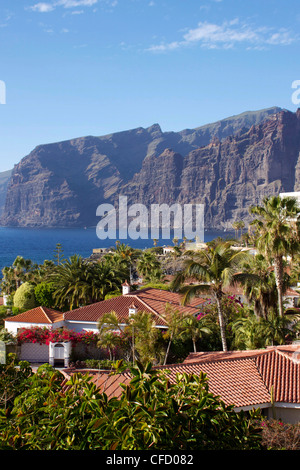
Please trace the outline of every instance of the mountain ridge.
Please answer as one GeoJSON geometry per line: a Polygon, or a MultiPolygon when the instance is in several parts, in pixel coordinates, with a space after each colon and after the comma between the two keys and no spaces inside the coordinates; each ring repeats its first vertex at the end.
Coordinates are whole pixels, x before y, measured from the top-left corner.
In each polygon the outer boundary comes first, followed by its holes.
{"type": "MultiPolygon", "coordinates": [[[[5,205],[1,219],[1,225],[31,227],[68,227],[93,226],[97,225],[96,209],[102,202],[116,203],[119,194],[127,195],[129,203],[138,202],[146,204],[177,201],[181,203],[202,202],[207,206],[205,223],[208,228],[223,228],[238,216],[246,217],[244,205],[253,200],[255,189],[250,190],[251,198],[242,197],[241,185],[249,193],[249,181],[238,180],[237,169],[245,157],[249,164],[264,165],[269,172],[266,157],[262,160],[249,158],[249,146],[258,143],[267,128],[261,127],[273,119],[279,126],[280,117],[295,113],[276,107],[247,112],[193,129],[163,132],[159,124],[155,123],[147,128],[140,127],[98,137],[86,136],[49,144],[39,145],[14,167],[7,188],[5,205]],[[221,199],[234,198],[235,184],[242,203],[227,202],[224,206],[221,199]],[[235,162],[235,168],[226,161],[229,157],[235,162]],[[217,203],[219,208],[219,215],[214,211],[217,203]],[[226,168],[226,175],[222,175],[222,168],[226,168]]],[[[278,184],[267,182],[265,186],[265,192],[288,186],[286,182],[278,184]]],[[[294,173],[300,178],[300,165],[297,160],[294,173]]],[[[264,148],[256,146],[256,150],[263,156],[264,148]]],[[[270,148],[270,140],[263,143],[270,148]]],[[[248,172],[240,165],[240,171],[248,172]]],[[[265,193],[258,188],[260,194],[265,193]]]]}

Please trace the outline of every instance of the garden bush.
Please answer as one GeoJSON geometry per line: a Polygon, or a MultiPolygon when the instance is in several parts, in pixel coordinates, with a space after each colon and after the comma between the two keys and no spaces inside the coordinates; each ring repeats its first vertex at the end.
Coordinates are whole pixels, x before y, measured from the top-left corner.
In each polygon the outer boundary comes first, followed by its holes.
{"type": "Polygon", "coordinates": [[[64,383],[64,376],[50,366],[39,368],[35,374],[25,379],[26,386],[14,400],[12,408],[7,412],[1,407],[0,412],[0,450],[7,450],[169,450],[182,451],[205,450],[261,450],[261,428],[256,424],[261,414],[257,411],[248,414],[236,413],[232,406],[228,406],[218,397],[209,392],[207,379],[204,373],[199,376],[183,374],[177,376],[176,382],[171,384],[164,372],[153,370],[151,364],[144,367],[139,363],[131,370],[131,381],[124,388],[120,398],[110,398],[99,390],[88,375],[74,373],[68,382],[64,383]]]}
{"type": "Polygon", "coordinates": [[[284,423],[279,420],[272,420],[268,421],[262,421],[262,444],[265,449],[270,450],[300,450],[300,422],[296,424],[290,424],[284,423]]]}

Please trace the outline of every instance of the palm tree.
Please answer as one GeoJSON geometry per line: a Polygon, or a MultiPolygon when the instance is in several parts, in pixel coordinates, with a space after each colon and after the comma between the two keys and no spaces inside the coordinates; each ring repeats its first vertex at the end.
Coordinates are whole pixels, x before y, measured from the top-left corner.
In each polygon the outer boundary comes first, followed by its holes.
{"type": "Polygon", "coordinates": [[[21,256],[17,256],[13,263],[12,267],[13,267],[15,275],[16,283],[17,288],[20,287],[21,283],[28,279],[29,276],[31,271],[32,271],[33,267],[32,261],[30,259],[26,259],[21,256]]]}
{"type": "Polygon", "coordinates": [[[125,270],[122,270],[122,266],[115,265],[107,261],[103,261],[98,263],[93,264],[89,264],[86,271],[86,277],[88,284],[89,282],[90,287],[87,291],[88,299],[89,303],[93,303],[98,302],[104,300],[106,295],[111,292],[118,291],[121,287],[122,282],[126,279],[126,274],[125,270]]]}
{"type": "Polygon", "coordinates": [[[181,336],[183,333],[183,323],[185,319],[185,314],[180,313],[178,309],[174,309],[171,305],[167,303],[166,305],[164,314],[162,316],[166,323],[168,328],[167,333],[169,339],[164,360],[164,365],[166,365],[169,354],[171,345],[174,339],[181,336]]]}
{"type": "Polygon", "coordinates": [[[49,273],[48,281],[53,282],[56,288],[54,294],[54,298],[58,306],[63,309],[67,308],[71,310],[78,308],[81,304],[85,304],[89,297],[90,285],[88,281],[88,266],[81,256],[73,255],[61,264],[57,265],[53,271],[49,273]]]}
{"type": "Polygon", "coordinates": [[[299,251],[300,215],[300,211],[295,198],[282,198],[277,195],[272,197],[266,197],[263,201],[263,206],[254,206],[250,208],[250,212],[258,217],[250,224],[256,226],[257,232],[256,245],[260,253],[264,254],[270,263],[274,263],[274,269],[276,284],[278,295],[278,305],[279,315],[283,317],[283,280],[284,276],[283,261],[288,255],[292,256],[299,251]]]}
{"type": "MultiPolygon", "coordinates": [[[[251,275],[246,277],[242,281],[245,295],[250,303],[253,303],[254,312],[258,318],[259,317],[267,318],[268,314],[271,310],[276,310],[278,306],[278,298],[276,290],[276,284],[274,272],[272,268],[266,259],[261,253],[249,258],[249,261],[243,265],[243,271],[251,275]]],[[[284,291],[288,286],[288,276],[285,274],[283,287],[284,291]]]]}
{"type": "Polygon", "coordinates": [[[99,346],[104,348],[108,350],[111,362],[114,358],[113,352],[115,348],[119,343],[120,342],[119,337],[117,334],[112,331],[108,331],[102,335],[99,340],[97,344],[99,346]]]}
{"type": "Polygon", "coordinates": [[[15,275],[14,271],[12,267],[7,267],[7,266],[2,269],[1,292],[7,295],[9,295],[16,291],[16,282],[15,275]]]}
{"type": "Polygon", "coordinates": [[[198,340],[204,336],[206,334],[210,334],[211,330],[207,327],[203,326],[201,320],[197,319],[195,316],[191,315],[186,317],[183,321],[182,328],[183,326],[183,334],[187,334],[192,340],[194,353],[195,352],[197,352],[196,344],[198,340]]]}
{"type": "Polygon", "coordinates": [[[112,311],[108,312],[101,317],[98,321],[98,322],[97,326],[99,331],[100,337],[103,332],[112,331],[118,331],[120,334],[122,331],[116,312],[112,311]]]}
{"type": "Polygon", "coordinates": [[[263,320],[263,327],[266,346],[271,345],[279,345],[286,344],[287,338],[291,337],[294,339],[299,331],[299,322],[300,316],[296,314],[297,315],[290,315],[279,317],[272,311],[268,316],[268,318],[263,320]]]}
{"type": "Polygon", "coordinates": [[[235,237],[237,240],[238,236],[239,223],[238,221],[234,221],[232,224],[232,225],[235,230],[235,237]]]}
{"type": "Polygon", "coordinates": [[[150,362],[152,363],[156,361],[157,354],[156,347],[156,341],[157,330],[153,317],[149,312],[143,311],[139,311],[132,317],[128,323],[128,328],[134,333],[135,349],[138,355],[140,362],[145,363],[150,362]]]}
{"type": "Polygon", "coordinates": [[[149,281],[157,279],[158,281],[161,277],[161,268],[160,263],[153,252],[147,251],[145,251],[139,259],[137,263],[137,269],[140,275],[141,275],[146,279],[144,280],[149,281]]]}
{"type": "Polygon", "coordinates": [[[237,319],[231,325],[234,336],[233,345],[239,349],[246,349],[248,350],[262,348],[266,347],[265,340],[264,330],[261,317],[257,317],[254,312],[250,311],[248,315],[237,319]]]}
{"type": "Polygon", "coordinates": [[[122,283],[124,278],[117,265],[106,261],[95,263],[89,262],[77,255],[73,255],[68,259],[53,267],[45,278],[49,282],[53,282],[56,288],[54,294],[54,298],[60,308],[67,308],[71,310],[80,306],[89,304],[104,300],[106,294],[120,289],[122,283]]]}
{"type": "Polygon", "coordinates": [[[173,290],[179,290],[183,295],[183,303],[186,304],[196,295],[210,293],[216,302],[218,311],[218,317],[221,337],[223,350],[227,351],[224,315],[222,310],[221,301],[224,287],[234,284],[241,276],[239,269],[241,261],[245,260],[248,256],[246,252],[232,249],[231,242],[221,242],[194,253],[192,252],[185,253],[190,257],[185,260],[184,269],[176,275],[172,283],[173,290]],[[184,285],[185,279],[194,278],[198,283],[189,285],[184,285]]]}

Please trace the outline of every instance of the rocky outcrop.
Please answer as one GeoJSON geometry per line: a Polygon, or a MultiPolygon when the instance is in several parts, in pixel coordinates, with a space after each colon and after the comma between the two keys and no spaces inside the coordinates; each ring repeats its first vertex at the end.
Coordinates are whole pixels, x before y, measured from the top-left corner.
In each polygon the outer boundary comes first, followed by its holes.
{"type": "Polygon", "coordinates": [[[137,202],[147,205],[154,203],[205,203],[205,227],[210,228],[230,227],[233,220],[242,218],[247,222],[249,206],[260,202],[264,195],[300,189],[299,128],[299,112],[293,113],[275,108],[257,112],[247,113],[195,129],[178,132],[163,132],[157,123],[147,129],[139,128],[99,137],[90,136],[52,144],[38,146],[13,169],[7,190],[5,206],[0,224],[7,226],[50,227],[69,227],[92,226],[97,225],[96,207],[105,202],[116,203],[120,195],[127,195],[129,204],[137,202]]]}
{"type": "Polygon", "coordinates": [[[246,223],[250,221],[249,209],[251,205],[260,204],[265,196],[300,190],[300,109],[296,113],[282,111],[270,117],[267,121],[251,127],[247,132],[241,132],[222,141],[215,139],[208,145],[191,151],[184,157],[169,149],[164,152],[158,157],[150,157],[144,161],[141,171],[135,175],[131,182],[123,188],[123,194],[128,196],[128,203],[140,202],[145,204],[150,203],[164,203],[171,204],[176,201],[181,204],[202,203],[205,207],[205,227],[218,229],[231,228],[233,221],[243,219],[246,223]]]}
{"type": "Polygon", "coordinates": [[[13,170],[6,170],[8,171],[1,172],[0,175],[0,218],[2,214],[5,206],[6,195],[9,182],[11,177],[12,171],[13,170]]]}

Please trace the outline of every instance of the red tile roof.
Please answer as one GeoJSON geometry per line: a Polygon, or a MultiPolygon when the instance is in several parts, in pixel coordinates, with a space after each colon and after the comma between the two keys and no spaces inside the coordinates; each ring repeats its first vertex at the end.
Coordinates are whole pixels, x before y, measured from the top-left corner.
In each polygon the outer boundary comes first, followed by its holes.
{"type": "Polygon", "coordinates": [[[166,326],[163,316],[165,309],[167,303],[180,312],[185,313],[197,314],[199,310],[198,306],[206,300],[202,299],[194,299],[192,303],[184,307],[181,302],[182,297],[177,293],[151,288],[146,288],[141,290],[130,292],[130,293],[79,308],[65,313],[64,316],[65,320],[96,322],[105,314],[113,311],[116,313],[120,323],[124,322],[128,319],[130,306],[134,303],[138,310],[152,313],[157,326],[166,326]]]}
{"type": "Polygon", "coordinates": [[[228,405],[232,404],[236,407],[250,406],[259,405],[270,402],[270,394],[254,362],[250,357],[245,358],[214,361],[205,361],[196,363],[171,365],[167,366],[159,367],[159,369],[168,371],[171,382],[175,380],[177,374],[185,373],[199,375],[201,371],[206,374],[208,378],[209,391],[215,395],[220,396],[223,401],[228,405]]]}
{"type": "Polygon", "coordinates": [[[63,321],[63,314],[53,309],[48,308],[40,306],[27,311],[11,317],[6,318],[5,321],[14,322],[34,323],[43,324],[51,324],[56,322],[63,321]]]}
{"type": "MultiPolygon", "coordinates": [[[[300,404],[300,345],[273,347],[262,350],[201,353],[191,354],[183,363],[154,367],[167,373],[172,383],[175,379],[176,374],[186,373],[199,375],[200,371],[207,374],[210,392],[220,397],[228,405],[232,404],[237,408],[267,405],[271,405],[271,393],[273,388],[275,401],[294,404],[300,404]]],[[[119,397],[122,392],[121,383],[126,384],[131,380],[128,372],[119,375],[109,376],[108,372],[100,372],[93,371],[93,381],[110,397],[114,396],[119,397]]]]}

